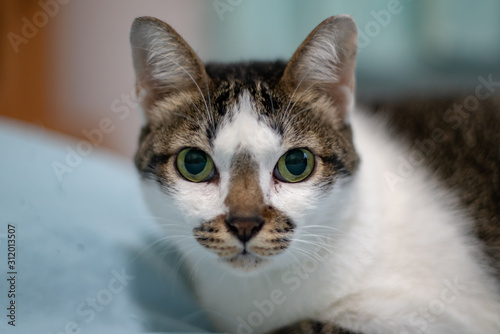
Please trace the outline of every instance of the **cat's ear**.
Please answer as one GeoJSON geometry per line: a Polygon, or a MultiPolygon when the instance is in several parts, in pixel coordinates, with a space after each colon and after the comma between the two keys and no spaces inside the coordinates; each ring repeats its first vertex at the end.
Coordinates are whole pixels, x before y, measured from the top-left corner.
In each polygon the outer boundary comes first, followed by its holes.
{"type": "Polygon", "coordinates": [[[197,55],[177,32],[167,24],[157,19],[150,17],[139,17],[133,23],[130,34],[130,40],[136,77],[136,83],[138,96],[143,108],[147,108],[157,100],[168,95],[193,90],[202,94],[202,90],[208,83],[208,78],[203,64],[197,55]]]}
{"type": "Polygon", "coordinates": [[[347,115],[353,104],[355,80],[354,76],[357,45],[357,28],[352,18],[345,15],[329,17],[321,23],[313,30],[299,47],[289,61],[281,80],[296,96],[313,92],[319,92],[335,105],[335,119],[346,122],[347,115]]]}

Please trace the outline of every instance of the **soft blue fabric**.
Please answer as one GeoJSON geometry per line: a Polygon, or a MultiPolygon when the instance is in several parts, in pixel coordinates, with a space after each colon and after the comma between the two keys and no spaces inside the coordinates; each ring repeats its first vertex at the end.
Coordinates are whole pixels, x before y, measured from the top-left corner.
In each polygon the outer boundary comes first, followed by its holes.
{"type": "Polygon", "coordinates": [[[206,317],[197,305],[187,283],[187,278],[178,270],[179,256],[158,240],[163,236],[145,207],[138,189],[139,181],[131,161],[121,159],[95,148],[76,165],[77,160],[70,160],[75,167],[59,179],[54,171],[54,165],[65,164],[69,151],[78,149],[79,142],[0,117],[0,307],[0,333],[110,333],[165,332],[207,332],[210,327],[206,317]],[[7,267],[8,224],[14,225],[16,242],[15,265],[13,271],[7,267]],[[16,312],[15,327],[8,324],[9,302],[15,300],[16,312]],[[15,271],[15,299],[8,297],[10,272],[15,271]]]}

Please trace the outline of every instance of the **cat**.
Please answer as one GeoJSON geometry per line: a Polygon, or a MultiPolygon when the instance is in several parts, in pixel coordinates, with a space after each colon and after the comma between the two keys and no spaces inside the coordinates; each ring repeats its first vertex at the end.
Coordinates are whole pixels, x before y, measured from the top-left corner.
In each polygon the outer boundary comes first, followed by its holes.
{"type": "MultiPolygon", "coordinates": [[[[355,107],[355,68],[357,29],[352,17],[341,15],[327,18],[312,31],[288,62],[252,62],[229,64],[203,64],[186,42],[166,23],[151,17],[136,18],[131,28],[131,42],[138,100],[146,117],[134,162],[143,180],[144,195],[152,211],[183,256],[185,266],[192,275],[193,287],[203,308],[209,311],[217,330],[232,333],[457,333],[500,334],[500,275],[498,201],[498,147],[490,143],[489,154],[473,162],[456,158],[479,151],[466,145],[453,149],[464,138],[500,141],[497,132],[478,127],[456,129],[439,123],[440,114],[433,114],[434,123],[425,130],[425,115],[437,108],[430,104],[389,104],[376,108],[377,112],[355,107]],[[413,153],[416,146],[429,148],[432,140],[435,159],[413,153]],[[398,173],[423,156],[426,162],[412,165],[411,173],[398,173]],[[390,125],[390,116],[400,119],[398,125],[390,125]],[[463,174],[453,161],[464,162],[463,174]],[[420,137],[418,144],[406,144],[420,137]],[[381,118],[379,110],[389,110],[381,118]],[[438,126],[445,130],[435,135],[438,126]],[[412,114],[415,122],[406,120],[412,114]]],[[[499,115],[485,111],[481,116],[491,129],[498,129],[499,115]]],[[[498,109],[499,104],[483,108],[498,109]]]]}

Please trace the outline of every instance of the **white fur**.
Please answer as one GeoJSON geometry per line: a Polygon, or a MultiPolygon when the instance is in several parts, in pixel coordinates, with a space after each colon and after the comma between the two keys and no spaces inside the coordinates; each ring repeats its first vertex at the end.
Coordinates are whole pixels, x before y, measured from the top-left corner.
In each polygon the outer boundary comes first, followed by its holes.
{"type": "Polygon", "coordinates": [[[275,163],[284,152],[281,146],[281,139],[274,131],[258,120],[258,116],[254,108],[249,94],[246,92],[241,95],[239,102],[230,113],[234,113],[234,117],[231,122],[227,121],[223,124],[221,129],[217,134],[214,144],[213,160],[221,176],[221,187],[225,196],[229,188],[229,173],[231,160],[237,153],[245,150],[253,156],[254,161],[258,162],[261,180],[260,184],[262,189],[268,189],[273,175],[266,172],[273,169],[275,163]]]}
{"type": "Polygon", "coordinates": [[[259,163],[260,182],[266,202],[287,213],[297,225],[297,231],[290,248],[261,270],[250,275],[235,274],[192,239],[178,243],[190,266],[195,272],[195,287],[203,306],[209,311],[220,330],[232,333],[262,333],[304,319],[333,321],[355,331],[384,334],[423,333],[445,334],[450,333],[500,334],[500,295],[495,282],[488,274],[480,258],[478,247],[470,231],[471,221],[453,206],[453,198],[437,186],[423,170],[419,170],[396,187],[389,187],[384,174],[392,170],[407,153],[384,134],[383,127],[375,131],[374,121],[356,112],[351,117],[355,141],[362,163],[352,182],[339,181],[327,196],[314,189],[308,181],[273,187],[272,171],[278,158],[288,150],[273,131],[258,120],[248,93],[244,94],[236,107],[234,121],[225,123],[217,135],[212,156],[221,176],[220,186],[179,181],[179,192],[168,206],[158,193],[150,197],[162,207],[164,217],[185,221],[174,228],[188,235],[197,224],[224,212],[224,199],[229,183],[229,161],[236,152],[245,148],[259,163]]]}

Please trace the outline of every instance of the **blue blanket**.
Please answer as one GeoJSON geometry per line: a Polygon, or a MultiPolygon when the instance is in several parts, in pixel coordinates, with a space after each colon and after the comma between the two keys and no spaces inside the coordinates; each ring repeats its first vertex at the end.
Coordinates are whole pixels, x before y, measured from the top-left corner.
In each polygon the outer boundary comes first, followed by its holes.
{"type": "Polygon", "coordinates": [[[160,240],[164,235],[148,212],[139,192],[139,180],[131,161],[121,159],[96,147],[4,118],[0,118],[0,291],[0,333],[123,333],[160,332],[205,333],[211,331],[205,312],[199,308],[190,289],[188,277],[179,268],[182,261],[177,254],[160,240]]]}

